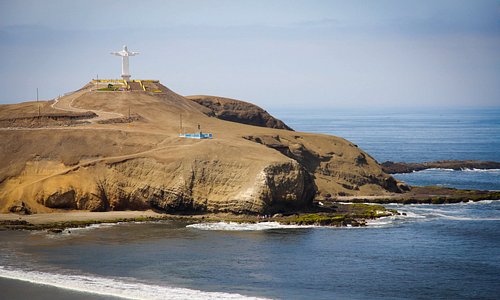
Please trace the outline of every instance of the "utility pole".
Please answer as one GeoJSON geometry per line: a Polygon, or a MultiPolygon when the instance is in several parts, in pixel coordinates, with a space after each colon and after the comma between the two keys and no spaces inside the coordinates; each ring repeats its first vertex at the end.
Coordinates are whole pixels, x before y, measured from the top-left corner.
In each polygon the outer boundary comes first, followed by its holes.
{"type": "Polygon", "coordinates": [[[182,127],[182,114],[180,114],[180,134],[184,133],[183,132],[182,127]]]}
{"type": "Polygon", "coordinates": [[[38,114],[39,118],[40,116],[40,110],[39,99],[39,95],[38,88],[36,89],[37,99],[38,114]]]}

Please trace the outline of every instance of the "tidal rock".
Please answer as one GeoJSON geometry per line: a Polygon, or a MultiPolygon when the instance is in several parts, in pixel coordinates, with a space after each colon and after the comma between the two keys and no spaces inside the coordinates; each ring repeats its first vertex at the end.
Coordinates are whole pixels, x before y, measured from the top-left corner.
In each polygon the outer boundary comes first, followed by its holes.
{"type": "Polygon", "coordinates": [[[29,215],[32,213],[30,209],[25,204],[23,201],[16,203],[9,208],[9,212],[18,214],[29,215]]]}

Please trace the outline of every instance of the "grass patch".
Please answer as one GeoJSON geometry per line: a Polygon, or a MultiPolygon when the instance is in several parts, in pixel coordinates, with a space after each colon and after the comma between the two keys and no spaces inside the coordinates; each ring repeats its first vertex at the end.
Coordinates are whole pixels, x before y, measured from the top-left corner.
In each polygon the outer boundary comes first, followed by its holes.
{"type": "Polygon", "coordinates": [[[281,223],[285,224],[304,225],[311,225],[330,226],[334,225],[339,226],[346,220],[346,215],[333,215],[311,214],[304,214],[306,215],[301,215],[289,217],[279,221],[281,223]]]}

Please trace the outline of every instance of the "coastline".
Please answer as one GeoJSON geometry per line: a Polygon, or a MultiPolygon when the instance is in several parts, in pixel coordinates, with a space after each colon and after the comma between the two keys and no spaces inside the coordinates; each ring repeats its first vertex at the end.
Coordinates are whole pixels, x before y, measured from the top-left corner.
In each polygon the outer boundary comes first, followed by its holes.
{"type": "Polygon", "coordinates": [[[365,203],[388,204],[392,203],[409,204],[448,204],[473,201],[474,202],[485,200],[500,200],[500,191],[470,190],[450,188],[435,186],[412,186],[410,191],[405,193],[379,196],[340,196],[328,199],[321,200],[334,203],[342,202],[359,203],[365,203]]]}
{"type": "Polygon", "coordinates": [[[387,209],[381,205],[394,203],[405,204],[446,204],[486,200],[500,200],[500,191],[465,190],[433,186],[412,186],[409,192],[383,195],[317,197],[311,206],[285,213],[278,213],[271,215],[245,214],[238,214],[227,212],[193,212],[182,214],[173,214],[163,213],[151,210],[134,210],[95,212],[80,210],[59,210],[49,213],[27,214],[18,214],[14,213],[0,214],[0,230],[45,230],[55,233],[59,233],[68,228],[85,227],[94,224],[132,222],[148,222],[174,220],[178,220],[195,223],[200,222],[230,222],[243,223],[276,222],[285,225],[314,225],[340,227],[345,226],[359,227],[366,226],[367,220],[399,214],[396,210],[387,209]]]}
{"type": "Polygon", "coordinates": [[[486,200],[500,200],[500,191],[461,190],[457,189],[431,186],[429,187],[412,187],[411,191],[400,194],[391,194],[380,196],[341,196],[317,198],[312,206],[302,210],[268,215],[221,213],[202,213],[170,214],[157,212],[152,210],[136,211],[132,210],[124,211],[116,211],[96,212],[77,210],[66,211],[60,210],[51,213],[23,214],[10,213],[6,214],[0,214],[0,230],[45,230],[55,233],[60,233],[64,230],[70,228],[86,227],[95,224],[133,222],[149,222],[173,220],[177,220],[195,223],[204,222],[230,222],[243,223],[276,222],[285,225],[314,225],[338,227],[346,226],[359,227],[366,226],[367,220],[400,214],[396,211],[388,209],[381,205],[394,203],[405,204],[446,204],[486,200]]]}
{"type": "Polygon", "coordinates": [[[2,292],[2,296],[6,299],[21,299],[44,300],[48,299],[53,300],[63,300],[67,299],[78,300],[112,300],[125,299],[120,297],[108,296],[92,293],[57,287],[50,285],[34,283],[26,280],[9,278],[0,276],[0,289],[2,292]]]}
{"type": "Polygon", "coordinates": [[[367,220],[398,214],[397,211],[386,209],[382,205],[366,204],[336,204],[323,207],[312,207],[311,209],[299,212],[293,212],[286,214],[262,215],[235,214],[231,213],[179,214],[171,214],[159,213],[151,210],[143,211],[112,211],[104,212],[74,211],[34,214],[32,215],[0,214],[0,230],[47,230],[54,233],[61,233],[64,229],[84,227],[94,224],[132,222],[149,222],[173,220],[192,222],[230,222],[243,223],[276,222],[286,225],[316,225],[337,227],[346,226],[358,227],[365,226],[367,220]]]}

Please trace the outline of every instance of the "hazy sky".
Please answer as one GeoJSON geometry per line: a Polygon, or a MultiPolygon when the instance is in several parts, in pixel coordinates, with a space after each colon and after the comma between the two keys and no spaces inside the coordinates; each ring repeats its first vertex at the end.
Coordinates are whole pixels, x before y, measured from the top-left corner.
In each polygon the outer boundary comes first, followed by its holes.
{"type": "Polygon", "coordinates": [[[121,59],[109,54],[127,44],[130,50],[142,52],[131,60],[132,78],[158,79],[169,88],[183,95],[201,94],[218,95],[251,101],[267,108],[294,107],[403,107],[500,106],[500,1],[477,0],[423,1],[310,1],[235,1],[47,1],[0,0],[0,103],[12,103],[34,99],[38,86],[41,98],[46,99],[81,87],[93,78],[119,78],[121,59]]]}

